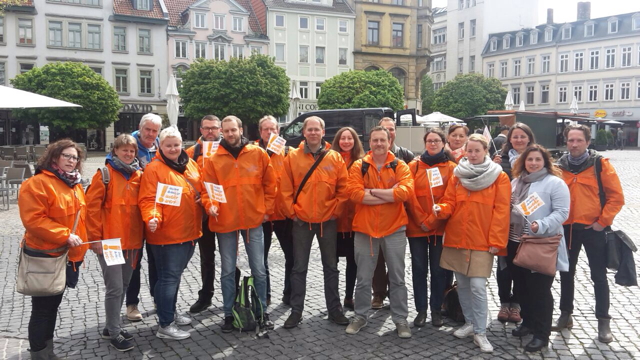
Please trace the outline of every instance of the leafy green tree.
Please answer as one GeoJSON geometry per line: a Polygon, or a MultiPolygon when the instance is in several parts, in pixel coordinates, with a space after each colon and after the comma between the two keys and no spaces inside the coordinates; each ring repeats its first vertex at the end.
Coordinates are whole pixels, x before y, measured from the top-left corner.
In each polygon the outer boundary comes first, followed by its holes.
{"type": "Polygon", "coordinates": [[[434,89],[433,82],[430,76],[426,75],[421,79],[420,85],[421,99],[422,105],[421,114],[425,115],[429,114],[433,112],[432,108],[435,95],[435,91],[434,89]]]}
{"type": "Polygon", "coordinates": [[[122,105],[117,94],[111,85],[101,76],[84,64],[73,62],[59,62],[48,64],[42,67],[37,67],[12,79],[11,83],[15,88],[24,90],[81,105],[82,108],[75,107],[69,108],[47,108],[17,109],[12,112],[17,118],[27,122],[35,122],[49,126],[51,140],[55,140],[61,137],[69,136],[69,130],[92,128],[98,129],[105,128],[118,119],[118,112],[122,105]]]}
{"type": "Polygon", "coordinates": [[[234,114],[247,124],[255,124],[263,116],[269,114],[277,117],[286,114],[289,109],[289,85],[290,81],[285,72],[281,67],[275,65],[273,58],[263,55],[255,54],[246,59],[233,58],[229,61],[207,60],[199,59],[183,74],[180,95],[186,116],[195,119],[199,119],[207,114],[215,114],[221,117],[234,114]]]}
{"type": "Polygon", "coordinates": [[[337,109],[356,108],[389,107],[395,110],[399,110],[403,108],[404,103],[403,90],[397,79],[388,72],[383,70],[369,71],[356,70],[342,73],[331,78],[323,83],[318,101],[318,105],[319,109],[337,109]]]}
{"type": "Polygon", "coordinates": [[[487,78],[480,74],[467,74],[465,75],[459,75],[454,79],[444,84],[435,95],[433,105],[433,110],[458,118],[466,118],[478,115],[484,114],[489,110],[499,110],[504,108],[504,102],[507,92],[502,86],[499,80],[495,78],[487,78]]]}

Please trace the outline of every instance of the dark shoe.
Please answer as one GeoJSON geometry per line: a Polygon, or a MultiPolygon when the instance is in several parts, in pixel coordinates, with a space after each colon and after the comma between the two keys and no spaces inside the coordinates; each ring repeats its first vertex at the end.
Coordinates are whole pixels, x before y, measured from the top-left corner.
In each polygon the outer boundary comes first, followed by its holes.
{"type": "Polygon", "coordinates": [[[47,350],[48,358],[50,360],[62,360],[62,358],[58,357],[54,352],[54,348],[53,339],[50,339],[45,342],[46,346],[45,350],[47,350]]]}
{"type": "Polygon", "coordinates": [[[417,315],[414,320],[414,325],[417,327],[424,327],[426,324],[427,312],[425,311],[419,311],[417,315]]]}
{"type": "Polygon", "coordinates": [[[232,316],[226,316],[224,320],[224,323],[221,328],[223,333],[229,333],[233,331],[234,329],[233,320],[234,322],[234,317],[232,316]]]}
{"type": "Polygon", "coordinates": [[[603,343],[609,343],[613,341],[612,332],[611,334],[610,325],[610,319],[598,319],[598,340],[603,343]]]}
{"type": "Polygon", "coordinates": [[[572,316],[569,312],[565,311],[561,311],[561,314],[557,321],[556,325],[551,328],[552,331],[560,331],[565,328],[570,329],[573,327],[573,321],[572,316]]]}
{"type": "Polygon", "coordinates": [[[293,310],[285,322],[283,327],[286,329],[289,329],[297,327],[300,323],[302,319],[302,314],[298,312],[293,312],[293,310]]]}
{"type": "Polygon", "coordinates": [[[198,299],[196,303],[195,303],[190,307],[189,312],[193,314],[202,312],[203,311],[207,309],[211,306],[211,300],[207,301],[200,299],[198,299]]]}
{"type": "Polygon", "coordinates": [[[432,326],[436,327],[440,327],[444,324],[443,317],[440,311],[436,311],[431,313],[432,322],[432,326]]]}
{"type": "Polygon", "coordinates": [[[50,349],[47,347],[39,351],[33,351],[29,350],[31,357],[32,360],[47,360],[51,357],[49,357],[49,353],[50,349]]]}
{"type": "Polygon", "coordinates": [[[264,313],[263,316],[262,321],[260,325],[260,328],[266,330],[273,330],[274,328],[274,323],[271,321],[268,313],[264,313]]]}
{"type": "Polygon", "coordinates": [[[267,304],[265,305],[270,306],[271,304],[271,297],[269,297],[271,296],[267,297],[267,304]]]}
{"type": "Polygon", "coordinates": [[[374,295],[373,296],[371,303],[371,309],[376,309],[374,310],[382,309],[382,308],[384,304],[384,296],[374,295]]]}
{"type": "MultiPolygon", "coordinates": [[[[133,336],[125,330],[123,329],[122,328],[119,334],[119,335],[123,336],[125,340],[130,341],[133,339],[133,336]]],[[[111,337],[107,329],[105,328],[102,333],[101,336],[102,338],[106,340],[110,340],[112,338],[111,337]]]]}
{"type": "Polygon", "coordinates": [[[508,322],[516,323],[520,323],[522,320],[520,313],[520,309],[518,308],[510,308],[510,314],[509,312],[508,322]]]}
{"type": "Polygon", "coordinates": [[[505,323],[506,322],[509,320],[510,310],[511,309],[507,306],[501,306],[497,319],[501,322],[505,323]]]}
{"type": "Polygon", "coordinates": [[[349,310],[354,311],[354,300],[352,299],[345,299],[344,302],[344,308],[349,310]]]}
{"type": "Polygon", "coordinates": [[[539,339],[534,337],[525,347],[525,351],[530,352],[536,352],[541,350],[544,348],[548,347],[548,339],[547,341],[539,339]]]}
{"type": "Polygon", "coordinates": [[[116,338],[111,340],[110,344],[117,350],[121,352],[125,352],[133,349],[134,345],[123,337],[122,335],[118,335],[116,338]]]}
{"type": "Polygon", "coordinates": [[[282,303],[288,306],[290,306],[290,295],[283,295],[282,299],[282,303]]]}
{"type": "Polygon", "coordinates": [[[329,320],[334,323],[340,325],[349,325],[349,321],[344,314],[340,311],[336,311],[336,312],[329,314],[329,320]]]}
{"type": "Polygon", "coordinates": [[[518,325],[513,331],[512,329],[512,335],[516,337],[523,337],[528,335],[531,333],[531,329],[530,329],[527,327],[522,325],[518,325]]]}

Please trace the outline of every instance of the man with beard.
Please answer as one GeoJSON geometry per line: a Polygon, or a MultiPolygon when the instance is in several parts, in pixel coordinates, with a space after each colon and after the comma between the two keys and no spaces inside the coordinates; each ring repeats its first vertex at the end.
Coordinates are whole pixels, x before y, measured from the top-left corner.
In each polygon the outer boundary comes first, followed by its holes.
{"type": "Polygon", "coordinates": [[[234,282],[234,276],[238,251],[238,238],[241,233],[258,297],[264,310],[262,314],[254,314],[260,322],[260,328],[272,329],[273,325],[266,312],[266,273],[264,265],[264,242],[262,224],[273,215],[276,192],[276,176],[267,153],[259,147],[250,143],[243,135],[242,121],[233,115],[225,117],[222,121],[223,138],[216,153],[205,161],[204,174],[204,181],[222,186],[226,199],[226,203],[221,203],[212,199],[206,192],[202,192],[202,202],[209,216],[209,228],[217,234],[221,261],[221,283],[223,298],[225,319],[222,328],[223,332],[232,332],[234,328],[232,310],[236,289],[234,282]]]}

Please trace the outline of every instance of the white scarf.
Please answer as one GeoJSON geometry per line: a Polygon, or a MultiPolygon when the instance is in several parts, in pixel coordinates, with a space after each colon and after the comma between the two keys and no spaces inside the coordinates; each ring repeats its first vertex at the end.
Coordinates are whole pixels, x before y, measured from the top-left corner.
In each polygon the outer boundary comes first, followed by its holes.
{"type": "Polygon", "coordinates": [[[471,191],[479,191],[484,189],[493,184],[502,171],[502,167],[491,160],[488,155],[485,158],[483,163],[476,165],[471,164],[466,157],[460,160],[460,162],[454,170],[454,175],[458,177],[463,187],[471,191]]]}

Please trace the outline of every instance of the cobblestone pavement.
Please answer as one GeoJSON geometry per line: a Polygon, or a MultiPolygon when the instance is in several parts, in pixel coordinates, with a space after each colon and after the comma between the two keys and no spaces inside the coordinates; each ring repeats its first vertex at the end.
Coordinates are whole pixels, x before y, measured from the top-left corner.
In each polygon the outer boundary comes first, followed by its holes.
{"type": "MultiPolygon", "coordinates": [[[[424,358],[437,359],[492,358],[517,359],[536,358],[623,359],[640,358],[640,289],[620,287],[614,284],[613,274],[608,274],[612,293],[611,301],[612,329],[615,341],[608,345],[597,342],[597,321],[594,315],[594,296],[584,252],[578,265],[576,295],[575,327],[552,335],[550,349],[541,353],[525,354],[523,348],[530,338],[518,339],[510,335],[513,324],[504,325],[494,320],[487,334],[495,349],[494,354],[481,354],[470,339],[456,339],[451,332],[460,325],[447,320],[444,327],[413,328],[413,338],[406,340],[397,338],[388,308],[373,313],[368,325],[357,335],[347,336],[342,327],[329,322],[324,304],[320,251],[314,245],[308,276],[308,291],[303,323],[295,330],[286,330],[282,326],[290,310],[279,301],[282,288],[284,257],[275,240],[269,253],[274,302],[270,310],[276,328],[263,340],[244,333],[223,334],[219,327],[223,319],[221,290],[217,278],[214,304],[208,311],[195,315],[192,325],[186,328],[192,333],[191,338],[183,341],[156,339],[157,318],[152,305],[147,284],[147,263],[143,261],[144,283],[141,292],[143,321],[135,323],[124,320],[125,328],[134,335],[135,349],[121,354],[99,337],[99,333],[104,325],[104,289],[98,263],[94,255],[88,251],[77,289],[68,289],[61,304],[55,337],[55,347],[58,354],[73,359],[163,358],[168,359],[241,358],[278,359],[301,358],[350,358],[359,359],[424,358]]],[[[27,332],[31,300],[15,292],[15,280],[20,236],[23,232],[14,194],[10,210],[0,212],[0,275],[1,281],[0,357],[7,359],[29,358],[27,332]]],[[[609,151],[604,154],[610,157],[622,180],[627,204],[617,218],[616,225],[638,241],[640,229],[635,222],[640,218],[640,188],[638,184],[640,151],[609,151]]],[[[199,254],[197,249],[182,279],[177,308],[184,313],[196,299],[200,287],[199,254]]],[[[490,308],[494,319],[499,309],[496,281],[491,278],[489,288],[490,308]]],[[[407,282],[409,293],[410,323],[416,315],[413,304],[409,251],[407,246],[407,282]]],[[[104,159],[96,156],[88,159],[85,173],[91,175],[104,159]]],[[[344,258],[339,265],[341,272],[341,293],[344,294],[344,258]]],[[[559,296],[559,275],[552,289],[557,303],[559,296]]],[[[239,267],[244,271],[249,269],[246,260],[240,260],[239,267]]],[[[640,264],[640,254],[636,254],[636,263],[640,264]]],[[[242,259],[247,258],[241,249],[242,259]]]]}

